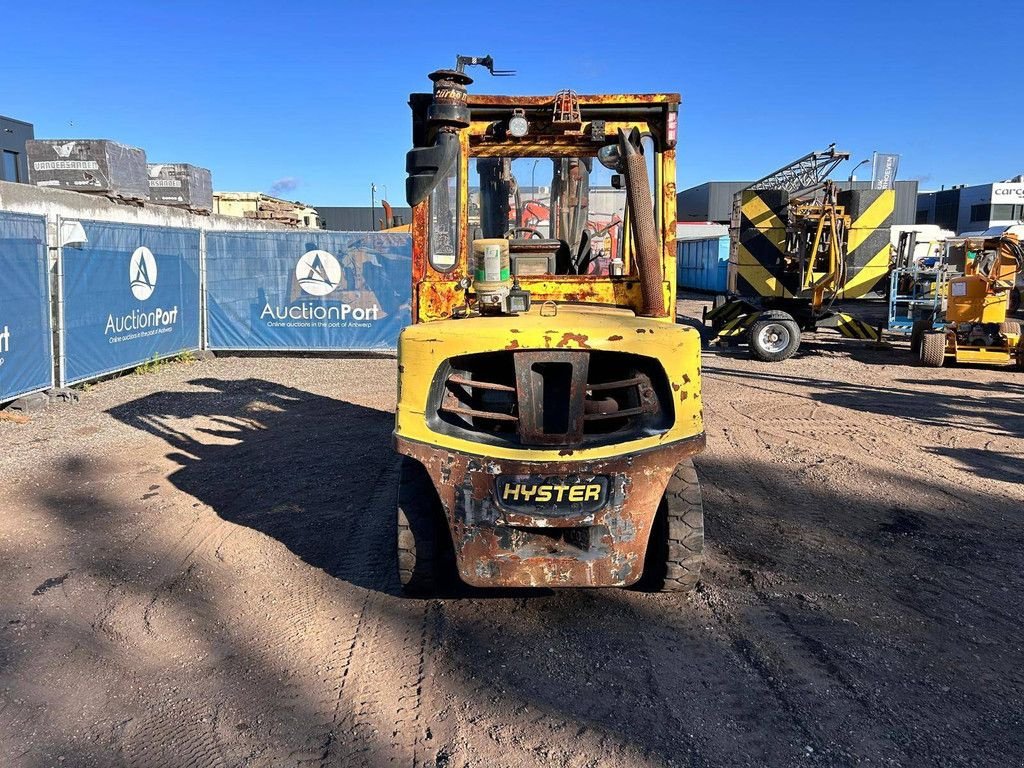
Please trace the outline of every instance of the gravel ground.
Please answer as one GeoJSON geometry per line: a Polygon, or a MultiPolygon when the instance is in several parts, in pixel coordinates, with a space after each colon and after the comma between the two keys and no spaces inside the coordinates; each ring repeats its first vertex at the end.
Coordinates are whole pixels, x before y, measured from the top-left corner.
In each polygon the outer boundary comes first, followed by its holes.
{"type": "MultiPolygon", "coordinates": [[[[25,425],[0,422],[0,565],[8,583],[0,602],[0,764],[15,766],[506,766],[1021,765],[1024,752],[1024,672],[1022,596],[1024,585],[1024,374],[1006,368],[915,368],[904,345],[881,351],[820,337],[784,365],[757,364],[740,352],[710,351],[703,358],[708,448],[696,461],[704,489],[709,557],[703,584],[689,597],[610,590],[472,594],[461,600],[419,601],[394,597],[393,554],[395,463],[391,448],[396,363],[389,359],[220,358],[112,380],[91,387],[76,405],[50,408],[25,425]]],[[[682,313],[699,317],[701,301],[682,302],[682,313]]]]}

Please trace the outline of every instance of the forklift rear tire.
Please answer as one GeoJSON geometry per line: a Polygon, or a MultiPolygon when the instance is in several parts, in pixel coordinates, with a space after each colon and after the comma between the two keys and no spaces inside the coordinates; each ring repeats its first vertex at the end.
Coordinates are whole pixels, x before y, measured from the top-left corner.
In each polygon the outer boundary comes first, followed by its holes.
{"type": "Polygon", "coordinates": [[[750,328],[749,344],[752,357],[765,362],[778,362],[790,358],[800,346],[801,334],[799,326],[790,314],[779,311],[767,311],[762,313],[750,328]]]}
{"type": "Polygon", "coordinates": [[[1004,336],[1011,335],[1015,335],[1019,337],[1021,334],[1021,325],[1018,321],[1008,320],[1000,324],[999,332],[1004,336]]]}
{"type": "Polygon", "coordinates": [[[643,574],[634,589],[649,592],[689,592],[697,586],[703,561],[704,533],[702,499],[699,479],[691,460],[687,459],[679,464],[670,479],[656,515],[650,536],[643,574]]]}
{"type": "Polygon", "coordinates": [[[450,535],[441,504],[429,475],[420,463],[408,457],[403,457],[400,473],[397,516],[397,556],[399,579],[404,593],[417,596],[432,596],[448,585],[453,561],[450,535]]]}
{"type": "Polygon", "coordinates": [[[919,354],[919,361],[923,366],[932,367],[941,367],[945,361],[946,335],[943,331],[929,331],[924,333],[921,338],[919,354]]]}

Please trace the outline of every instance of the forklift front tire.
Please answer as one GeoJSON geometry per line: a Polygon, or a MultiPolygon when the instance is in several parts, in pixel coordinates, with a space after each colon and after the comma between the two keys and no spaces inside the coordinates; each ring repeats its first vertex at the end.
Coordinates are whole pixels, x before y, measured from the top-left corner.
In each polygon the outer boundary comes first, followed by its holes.
{"type": "Polygon", "coordinates": [[[435,489],[424,467],[418,462],[408,457],[402,457],[398,496],[396,545],[399,577],[403,592],[409,595],[428,597],[437,594],[445,584],[444,578],[453,559],[445,556],[452,549],[447,524],[435,489]]]}
{"type": "Polygon", "coordinates": [[[801,335],[799,326],[788,313],[777,311],[767,311],[762,313],[750,328],[749,344],[752,357],[765,362],[777,362],[785,360],[794,355],[800,345],[801,335]]]}
{"type": "Polygon", "coordinates": [[[919,350],[919,360],[922,365],[928,367],[940,367],[944,364],[946,344],[946,334],[942,331],[927,331],[922,334],[919,350]]]}
{"type": "Polygon", "coordinates": [[[679,464],[670,479],[656,515],[650,536],[643,574],[634,589],[647,592],[689,592],[697,586],[703,561],[704,533],[702,498],[699,480],[691,460],[687,459],[679,464]]]}

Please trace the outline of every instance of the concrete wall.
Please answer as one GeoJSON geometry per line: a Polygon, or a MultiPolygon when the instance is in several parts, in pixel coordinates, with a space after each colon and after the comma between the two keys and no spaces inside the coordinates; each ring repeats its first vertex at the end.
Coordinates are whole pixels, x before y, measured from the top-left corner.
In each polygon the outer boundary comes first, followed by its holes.
{"type": "Polygon", "coordinates": [[[114,202],[102,196],[63,190],[36,187],[31,185],[0,182],[0,210],[48,216],[51,222],[56,215],[66,219],[80,219],[221,231],[295,231],[294,228],[271,222],[216,215],[205,216],[166,206],[154,205],[133,206],[114,202]]]}

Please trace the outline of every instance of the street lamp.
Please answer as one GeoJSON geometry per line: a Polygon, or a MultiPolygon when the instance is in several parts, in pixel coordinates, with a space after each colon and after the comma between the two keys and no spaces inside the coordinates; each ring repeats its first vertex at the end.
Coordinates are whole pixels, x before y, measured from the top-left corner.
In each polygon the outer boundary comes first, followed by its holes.
{"type": "Polygon", "coordinates": [[[864,159],[854,167],[849,176],[848,181],[851,182],[855,182],[856,180],[855,171],[861,166],[872,161],[869,159],[864,159]]]}
{"type": "Polygon", "coordinates": [[[371,231],[376,231],[375,212],[375,199],[376,187],[375,183],[371,183],[371,231]]]}

